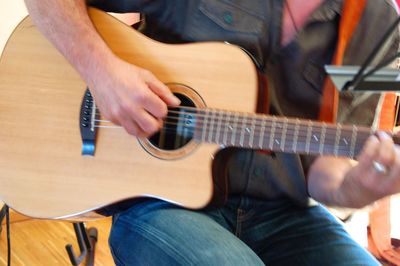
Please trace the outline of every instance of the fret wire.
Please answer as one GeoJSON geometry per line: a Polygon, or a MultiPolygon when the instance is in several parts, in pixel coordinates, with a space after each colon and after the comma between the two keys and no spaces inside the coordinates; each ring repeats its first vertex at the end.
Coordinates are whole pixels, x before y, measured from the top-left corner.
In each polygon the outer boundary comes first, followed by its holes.
{"type": "Polygon", "coordinates": [[[235,129],[237,126],[237,125],[239,118],[239,113],[235,113],[234,122],[231,138],[231,144],[234,145],[235,145],[236,141],[236,133],[235,129]]]}
{"type": "Polygon", "coordinates": [[[232,128],[229,123],[231,116],[230,117],[229,113],[227,113],[227,117],[228,119],[224,130],[223,141],[222,143],[225,145],[227,145],[227,142],[228,132],[230,129],[231,128],[232,128]]]}
{"type": "Polygon", "coordinates": [[[214,121],[215,117],[215,113],[216,111],[212,109],[211,111],[210,109],[211,115],[210,122],[210,126],[208,132],[208,142],[211,143],[212,143],[212,136],[213,136],[215,120],[214,121]]]}
{"type": "Polygon", "coordinates": [[[219,115],[219,118],[217,124],[217,132],[215,138],[216,143],[220,143],[219,141],[221,126],[222,126],[222,122],[223,114],[225,114],[221,111],[218,111],[219,115]]]}
{"type": "Polygon", "coordinates": [[[254,137],[255,135],[256,119],[256,117],[254,114],[252,121],[250,136],[249,143],[250,148],[253,148],[254,137]]]}
{"type": "Polygon", "coordinates": [[[354,124],[353,127],[353,131],[351,140],[350,151],[349,157],[353,158],[354,157],[355,141],[356,143],[357,131],[358,131],[356,126],[354,124]]]}
{"type": "Polygon", "coordinates": [[[243,117],[242,118],[242,129],[239,131],[241,132],[240,139],[239,143],[242,148],[244,144],[244,136],[246,131],[247,117],[245,116],[243,117]]]}
{"type": "Polygon", "coordinates": [[[264,140],[263,142],[264,138],[265,128],[266,120],[264,120],[266,119],[262,120],[261,127],[261,132],[259,140],[259,148],[261,149],[263,148],[264,140]]]}
{"type": "Polygon", "coordinates": [[[269,141],[269,146],[272,151],[273,148],[273,144],[275,131],[276,127],[275,129],[276,118],[277,120],[276,116],[273,116],[273,120],[271,128],[270,138],[269,141]]]}
{"type": "Polygon", "coordinates": [[[287,131],[288,123],[288,118],[285,118],[284,122],[283,123],[283,128],[281,138],[281,142],[280,146],[282,151],[284,150],[285,144],[286,135],[287,131]]]}
{"type": "Polygon", "coordinates": [[[309,121],[307,132],[306,143],[306,153],[309,153],[310,146],[311,134],[313,122],[310,119],[309,121]]]}
{"type": "Polygon", "coordinates": [[[204,116],[204,125],[201,127],[203,128],[202,133],[202,142],[205,142],[206,140],[206,138],[205,133],[207,132],[207,128],[208,118],[209,109],[205,109],[206,114],[204,116]]]}
{"type": "Polygon", "coordinates": [[[298,134],[299,129],[300,125],[298,124],[300,124],[300,120],[298,119],[296,119],[295,129],[294,134],[294,139],[292,148],[293,152],[296,152],[297,148],[298,134]]]}
{"type": "Polygon", "coordinates": [[[320,143],[319,150],[320,154],[323,154],[323,151],[325,139],[326,127],[326,123],[323,123],[323,127],[320,135],[320,143]]]}
{"type": "Polygon", "coordinates": [[[341,134],[341,130],[342,126],[339,122],[339,124],[337,124],[337,128],[336,132],[335,143],[334,155],[337,156],[337,152],[339,151],[337,151],[340,140],[341,134]]]}

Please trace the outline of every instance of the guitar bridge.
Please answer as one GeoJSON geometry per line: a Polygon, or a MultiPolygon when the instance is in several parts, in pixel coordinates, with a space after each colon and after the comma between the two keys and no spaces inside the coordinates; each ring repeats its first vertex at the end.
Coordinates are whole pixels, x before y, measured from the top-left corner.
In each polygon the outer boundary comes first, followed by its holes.
{"type": "Polygon", "coordinates": [[[81,105],[80,117],[79,121],[80,125],[80,129],[82,141],[82,155],[94,156],[95,151],[96,123],[97,116],[96,111],[96,105],[89,89],[86,89],[81,105]]]}

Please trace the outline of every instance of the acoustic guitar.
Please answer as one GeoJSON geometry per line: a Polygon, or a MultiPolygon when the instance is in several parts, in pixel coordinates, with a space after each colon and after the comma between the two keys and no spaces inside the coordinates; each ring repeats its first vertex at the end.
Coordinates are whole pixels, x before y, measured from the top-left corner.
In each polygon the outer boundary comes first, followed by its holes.
{"type": "Polygon", "coordinates": [[[173,91],[182,101],[182,106],[170,109],[162,130],[150,138],[138,139],[101,117],[92,96],[85,83],[74,69],[65,59],[41,34],[28,16],[19,24],[8,41],[0,60],[0,199],[22,214],[37,218],[82,220],[92,217],[93,211],[123,200],[141,197],[155,197],[192,209],[202,208],[216,201],[223,202],[227,192],[224,170],[219,161],[224,161],[229,154],[229,147],[238,147],[307,154],[328,154],[351,157],[357,155],[368,136],[372,133],[371,129],[352,126],[336,125],[264,115],[255,113],[259,91],[258,73],[250,57],[240,47],[216,42],[172,45],[160,43],[150,39],[105,13],[95,9],[89,9],[90,16],[99,33],[116,55],[131,63],[151,71],[173,91]]]}

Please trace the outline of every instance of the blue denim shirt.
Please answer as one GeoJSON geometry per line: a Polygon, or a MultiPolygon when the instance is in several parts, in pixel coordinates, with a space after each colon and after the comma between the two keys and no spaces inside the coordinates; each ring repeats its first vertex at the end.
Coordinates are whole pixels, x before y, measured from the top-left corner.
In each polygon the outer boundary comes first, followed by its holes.
{"type": "MultiPolygon", "coordinates": [[[[325,73],[323,67],[331,62],[336,44],[343,0],[328,0],[312,14],[306,25],[298,32],[294,40],[284,47],[280,45],[281,35],[281,20],[284,1],[280,0],[160,0],[91,0],[90,4],[107,11],[120,12],[139,12],[145,15],[145,22],[142,26],[142,32],[154,39],[169,43],[177,43],[207,41],[225,41],[241,46],[250,52],[261,67],[269,82],[270,114],[314,119],[318,117],[325,73]]],[[[306,180],[307,170],[313,158],[309,156],[301,156],[293,154],[276,153],[271,156],[239,148],[227,164],[230,194],[243,194],[263,199],[273,199],[281,197],[289,197],[301,205],[308,205],[308,199],[306,180]]],[[[397,16],[390,0],[368,0],[365,12],[345,54],[344,64],[360,65],[371,51],[388,26],[397,16]]],[[[379,95],[362,96],[363,101],[355,101],[355,96],[349,93],[340,96],[339,122],[369,125],[373,122],[379,95]]],[[[391,40],[391,44],[381,53],[381,59],[398,51],[398,33],[391,40]]]]}

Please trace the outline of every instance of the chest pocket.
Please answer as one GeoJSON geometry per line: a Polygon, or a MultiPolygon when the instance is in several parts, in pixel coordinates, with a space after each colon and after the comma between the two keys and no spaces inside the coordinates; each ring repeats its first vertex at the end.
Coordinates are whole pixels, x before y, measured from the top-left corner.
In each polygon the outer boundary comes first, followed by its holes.
{"type": "Polygon", "coordinates": [[[265,28],[263,20],[262,6],[265,6],[262,1],[251,1],[251,2],[240,0],[200,0],[190,6],[183,32],[183,38],[189,41],[226,41],[240,46],[246,49],[257,58],[261,58],[261,50],[260,39],[263,37],[265,28]]]}

